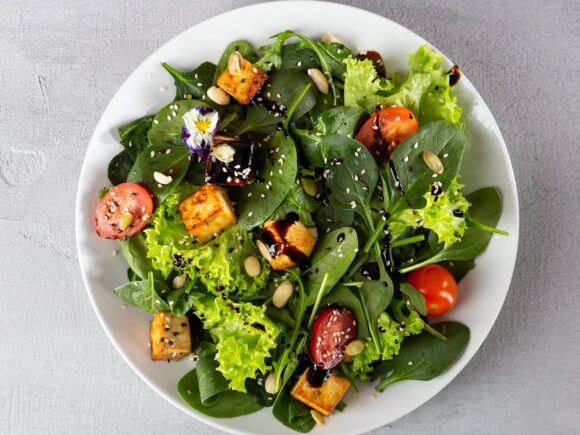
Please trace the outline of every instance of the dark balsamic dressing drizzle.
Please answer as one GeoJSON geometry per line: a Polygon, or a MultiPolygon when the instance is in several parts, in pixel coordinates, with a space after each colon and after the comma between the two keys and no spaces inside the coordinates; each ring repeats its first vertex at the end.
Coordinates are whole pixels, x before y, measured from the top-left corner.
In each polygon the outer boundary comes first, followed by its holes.
{"type": "Polygon", "coordinates": [[[314,363],[309,371],[307,380],[311,387],[317,388],[321,387],[330,374],[329,370],[323,369],[315,364],[314,363]]]}
{"type": "Polygon", "coordinates": [[[449,77],[449,86],[452,87],[458,83],[461,78],[461,73],[460,69],[457,65],[453,65],[451,69],[450,69],[448,73],[449,77]]]}
{"type": "Polygon", "coordinates": [[[300,219],[297,213],[290,213],[283,219],[275,221],[272,225],[262,230],[259,237],[266,247],[268,251],[273,258],[282,255],[286,255],[295,263],[301,266],[304,266],[308,264],[308,257],[300,250],[286,242],[287,234],[290,227],[300,219]],[[277,241],[276,234],[282,240],[282,244],[277,241]]]}

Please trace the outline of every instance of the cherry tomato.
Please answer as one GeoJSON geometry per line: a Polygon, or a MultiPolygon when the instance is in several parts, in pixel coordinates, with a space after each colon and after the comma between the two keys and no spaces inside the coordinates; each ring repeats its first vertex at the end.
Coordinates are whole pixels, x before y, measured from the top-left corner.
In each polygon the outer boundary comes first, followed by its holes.
{"type": "Polygon", "coordinates": [[[456,281],[449,271],[440,265],[434,264],[416,270],[411,273],[406,281],[423,294],[426,302],[427,312],[427,316],[439,316],[450,310],[457,303],[458,294],[456,281]]]}
{"type": "Polygon", "coordinates": [[[112,239],[118,239],[131,236],[140,231],[150,221],[153,210],[153,203],[152,196],[147,189],[137,184],[126,182],[113,187],[104,195],[97,207],[95,219],[97,233],[100,237],[112,239]]]}
{"type": "Polygon", "coordinates": [[[393,106],[384,108],[376,112],[366,121],[357,134],[355,139],[363,144],[370,152],[376,160],[383,160],[388,158],[392,153],[399,143],[419,129],[419,125],[416,118],[412,112],[404,107],[393,106]]]}
{"type": "Polygon", "coordinates": [[[321,368],[327,370],[332,368],[339,364],[344,358],[344,349],[350,342],[356,339],[357,333],[357,324],[352,313],[347,309],[340,307],[333,307],[327,309],[319,314],[316,318],[312,327],[312,336],[309,345],[309,349],[314,363],[321,368]]]}

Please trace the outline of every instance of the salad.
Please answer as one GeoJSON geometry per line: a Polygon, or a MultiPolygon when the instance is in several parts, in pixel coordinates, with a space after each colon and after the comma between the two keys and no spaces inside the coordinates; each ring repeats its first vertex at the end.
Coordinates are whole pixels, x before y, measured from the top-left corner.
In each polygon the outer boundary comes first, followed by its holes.
{"type": "Polygon", "coordinates": [[[192,71],[179,71],[164,62],[163,67],[175,80],[176,96],[165,108],[118,128],[122,151],[111,160],[107,173],[112,186],[104,188],[94,217],[98,236],[118,240],[128,267],[128,282],[113,291],[124,302],[150,312],[150,353],[154,361],[176,361],[185,357],[197,363],[177,384],[178,395],[192,408],[211,417],[227,418],[253,413],[267,406],[281,423],[299,432],[307,432],[336,412],[348,412],[344,394],[370,382],[379,393],[400,380],[429,380],[446,371],[462,354],[469,340],[469,328],[453,321],[437,322],[437,317],[449,312],[460,298],[456,284],[472,269],[494,233],[508,235],[495,227],[501,215],[501,195],[493,186],[473,191],[463,185],[459,171],[466,142],[458,100],[452,88],[461,78],[459,67],[445,68],[442,55],[426,44],[409,56],[408,74],[395,73],[376,51],[356,52],[330,34],[316,40],[287,29],[258,50],[242,39],[227,45],[217,64],[205,62],[192,71]]]}

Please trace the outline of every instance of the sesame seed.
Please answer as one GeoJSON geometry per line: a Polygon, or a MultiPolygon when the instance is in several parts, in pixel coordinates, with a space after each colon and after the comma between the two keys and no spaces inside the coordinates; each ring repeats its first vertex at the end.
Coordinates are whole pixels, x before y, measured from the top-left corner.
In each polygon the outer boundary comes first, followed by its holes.
{"type": "Polygon", "coordinates": [[[153,123],[157,125],[159,122],[156,118],[153,122],[153,123]]]}
{"type": "Polygon", "coordinates": [[[409,366],[413,365],[413,363],[414,362],[410,361],[408,363],[409,366]]]}
{"type": "Polygon", "coordinates": [[[301,67],[302,63],[302,61],[299,61],[297,64],[298,67],[301,67]]]}
{"type": "Polygon", "coordinates": [[[418,147],[418,143],[416,143],[413,145],[414,149],[417,149],[418,147]]]}
{"type": "Polygon", "coordinates": [[[279,93],[275,95],[277,96],[276,97],[280,99],[281,98],[281,94],[279,93]]]}
{"type": "Polygon", "coordinates": [[[253,212],[249,212],[248,215],[248,217],[252,217],[253,216],[253,212]]]}
{"type": "Polygon", "coordinates": [[[446,153],[442,156],[445,158],[449,157],[448,156],[448,153],[446,153]]]}
{"type": "Polygon", "coordinates": [[[359,179],[358,175],[355,174],[354,177],[354,181],[357,182],[359,181],[359,179]]]}
{"type": "Polygon", "coordinates": [[[398,116],[393,120],[396,122],[400,121],[400,117],[398,116]]]}
{"type": "Polygon", "coordinates": [[[436,173],[435,173],[431,176],[434,178],[435,178],[439,175],[436,173]]]}
{"type": "Polygon", "coordinates": [[[203,83],[199,82],[197,84],[198,87],[202,87],[203,85],[203,83]]]}
{"type": "Polygon", "coordinates": [[[155,151],[151,151],[150,155],[152,159],[155,155],[155,151]]]}
{"type": "Polygon", "coordinates": [[[177,116],[177,113],[174,111],[172,111],[172,116],[175,117],[177,116]]]}
{"type": "Polygon", "coordinates": [[[408,162],[409,159],[407,155],[404,159],[404,162],[408,162]]]}
{"type": "Polygon", "coordinates": [[[169,115],[165,118],[169,121],[171,121],[172,117],[171,119],[171,115],[170,117],[169,115]]]}

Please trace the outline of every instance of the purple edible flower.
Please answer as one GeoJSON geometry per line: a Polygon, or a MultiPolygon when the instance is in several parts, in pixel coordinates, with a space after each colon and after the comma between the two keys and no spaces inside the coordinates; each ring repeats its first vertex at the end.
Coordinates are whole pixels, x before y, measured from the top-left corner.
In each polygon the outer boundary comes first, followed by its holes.
{"type": "Polygon", "coordinates": [[[181,133],[181,141],[188,149],[192,156],[198,155],[201,162],[205,162],[213,144],[213,139],[219,128],[219,116],[217,111],[211,107],[199,106],[191,109],[183,115],[183,122],[181,133]]]}

